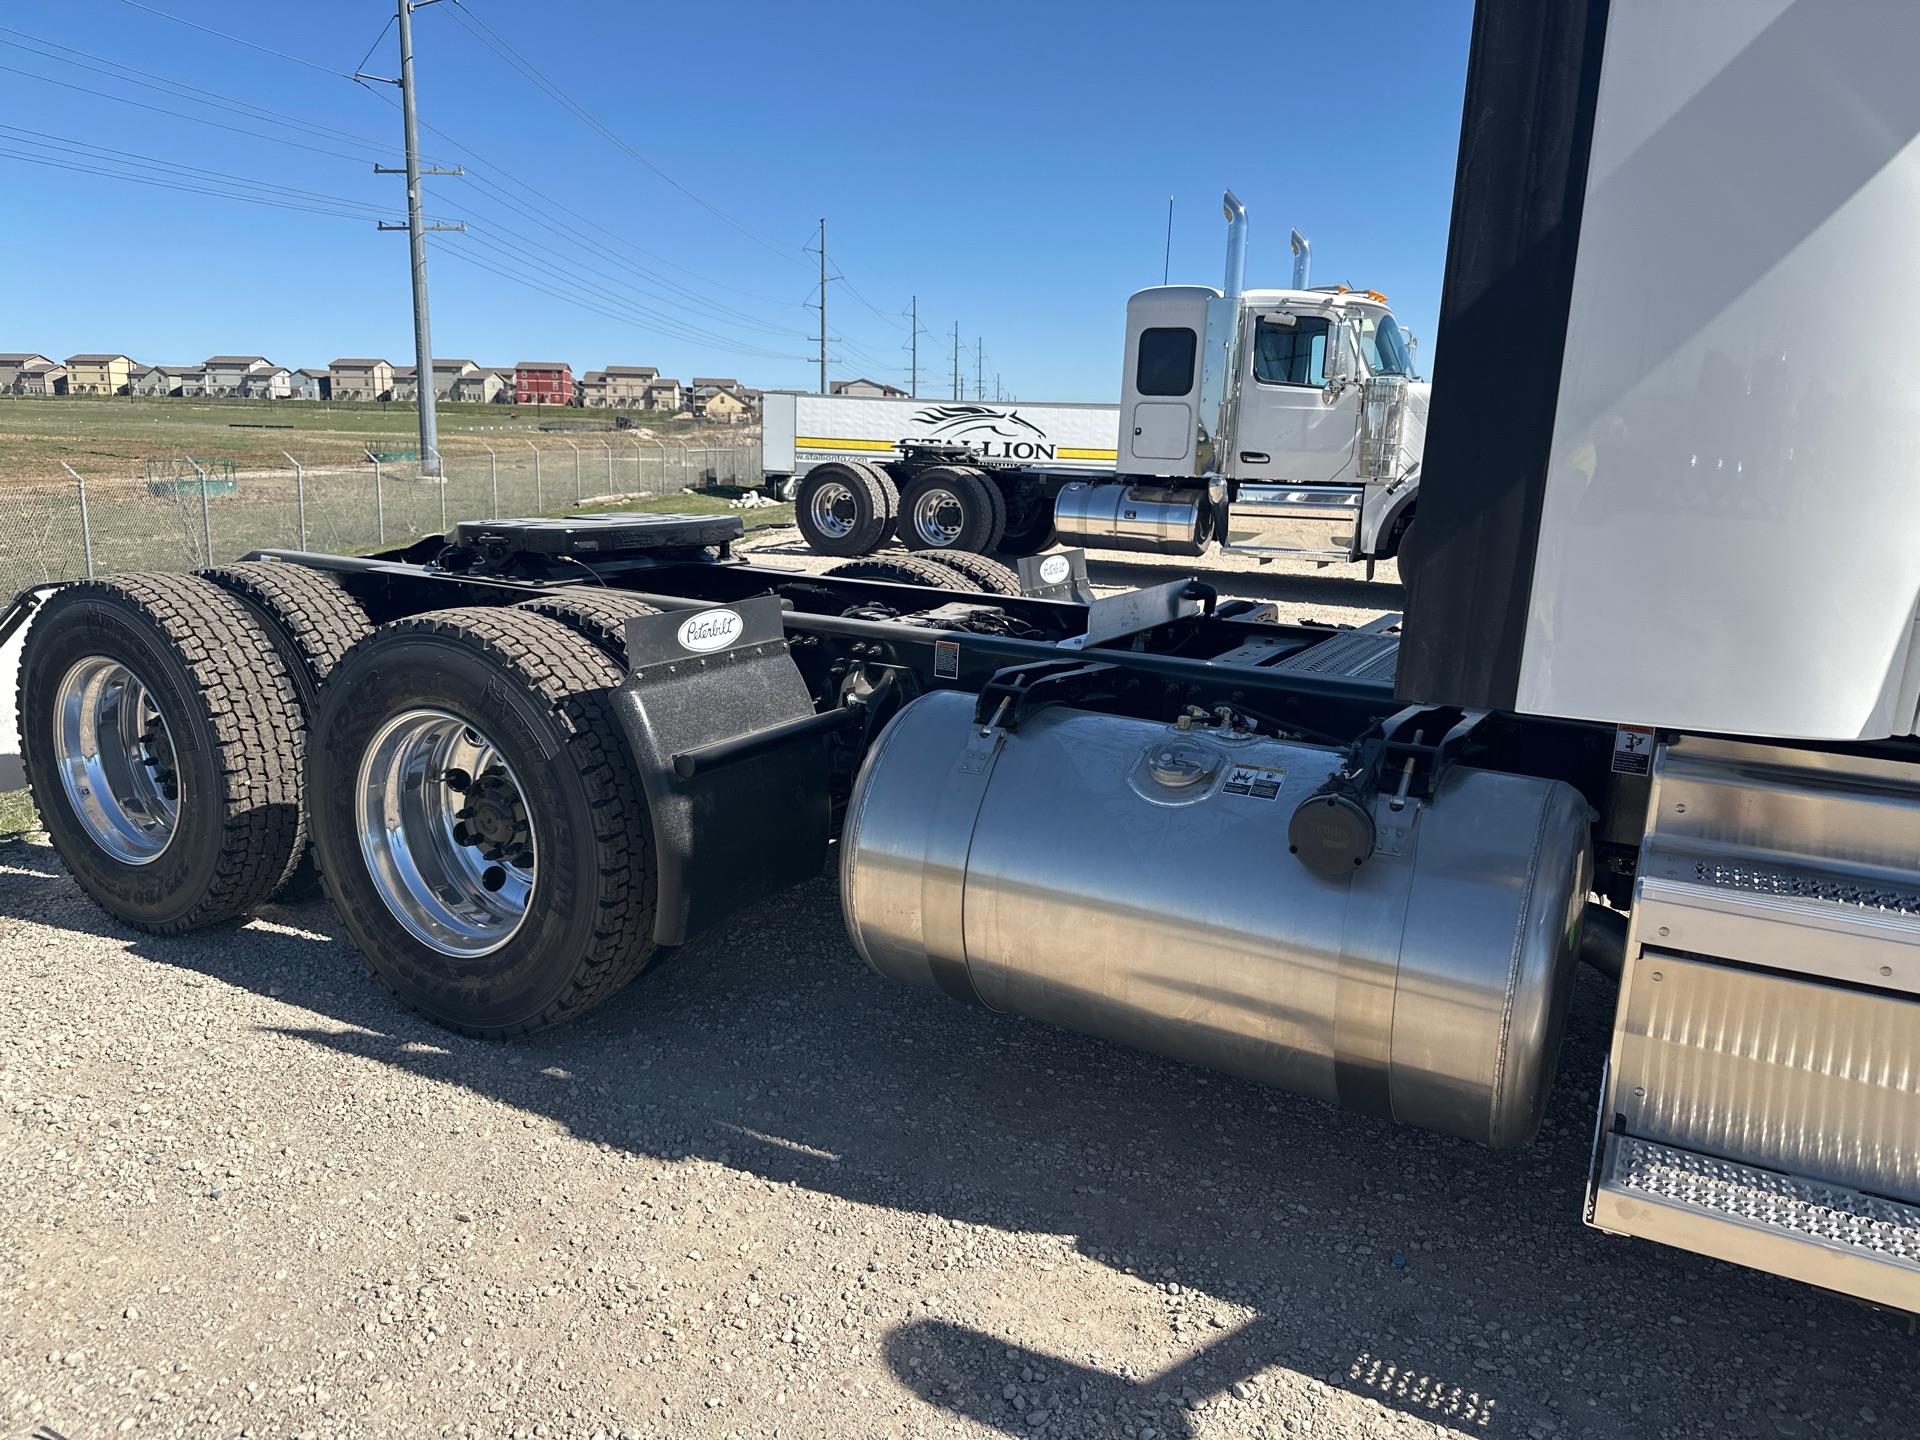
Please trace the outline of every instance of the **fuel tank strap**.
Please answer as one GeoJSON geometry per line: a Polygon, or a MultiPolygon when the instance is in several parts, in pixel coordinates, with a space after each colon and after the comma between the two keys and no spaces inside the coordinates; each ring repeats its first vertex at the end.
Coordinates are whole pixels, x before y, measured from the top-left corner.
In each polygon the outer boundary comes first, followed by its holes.
{"type": "Polygon", "coordinates": [[[968,965],[964,923],[964,901],[972,839],[994,766],[1007,734],[996,724],[970,726],[966,745],[945,779],[934,813],[965,818],[965,822],[929,826],[921,878],[921,924],[927,967],[941,991],[954,998],[991,1009],[974,985],[968,965]]]}
{"type": "Polygon", "coordinates": [[[1333,1066],[1338,1103],[1347,1109],[1384,1118],[1393,1118],[1391,1087],[1392,1034],[1402,940],[1411,892],[1411,868],[1401,855],[1377,854],[1350,876],[1335,1001],[1333,1066]]]}

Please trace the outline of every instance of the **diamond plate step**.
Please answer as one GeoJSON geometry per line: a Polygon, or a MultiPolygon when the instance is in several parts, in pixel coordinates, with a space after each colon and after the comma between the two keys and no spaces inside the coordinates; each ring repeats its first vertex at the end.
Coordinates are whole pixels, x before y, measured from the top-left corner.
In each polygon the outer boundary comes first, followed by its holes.
{"type": "Polygon", "coordinates": [[[1602,1230],[1653,1240],[1910,1311],[1920,1311],[1920,1207],[1812,1179],[1745,1165],[1625,1135],[1609,1135],[1589,1203],[1589,1222],[1602,1230]]]}

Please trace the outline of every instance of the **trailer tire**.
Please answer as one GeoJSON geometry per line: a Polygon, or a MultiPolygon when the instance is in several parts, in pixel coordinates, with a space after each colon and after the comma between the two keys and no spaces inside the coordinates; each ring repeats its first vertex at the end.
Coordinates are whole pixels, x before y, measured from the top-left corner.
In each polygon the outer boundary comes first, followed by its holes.
{"type": "Polygon", "coordinates": [[[855,556],[871,553],[883,541],[892,524],[893,490],[885,476],[857,463],[828,462],[811,469],[801,481],[796,497],[796,523],[809,547],[822,555],[855,556]]]}
{"type": "Polygon", "coordinates": [[[990,551],[1005,532],[1005,500],[991,480],[978,470],[967,466],[935,466],[919,472],[902,488],[896,534],[909,550],[959,550],[983,553],[990,551]]]}
{"type": "Polygon", "coordinates": [[[348,653],[323,697],[307,762],[313,833],[322,882],[373,978],[412,1008],[449,1029],[492,1039],[572,1021],[612,995],[643,970],[651,957],[657,874],[649,812],[610,698],[624,673],[602,650],[558,620],[507,606],[434,611],[382,626],[348,653]],[[466,796],[491,780],[491,787],[462,820],[450,795],[466,796]],[[473,748],[474,773],[434,766],[463,756],[456,744],[473,748]],[[504,858],[487,854],[490,843],[515,850],[504,858]],[[383,764],[390,779],[375,791],[383,764]]]}
{"type": "MultiPolygon", "coordinates": [[[[303,724],[310,724],[324,681],[347,651],[374,629],[362,606],[331,574],[300,565],[275,562],[244,562],[200,571],[200,575],[240,601],[262,625],[291,675],[299,694],[303,724]]],[[[299,863],[277,893],[279,898],[296,902],[320,899],[321,889],[309,849],[303,847],[299,863]]]]}
{"type": "Polygon", "coordinates": [[[955,569],[916,555],[885,554],[849,561],[832,567],[822,573],[828,577],[861,579],[947,590],[959,589],[961,577],[955,569]]]}
{"type": "Polygon", "coordinates": [[[980,593],[1008,596],[1020,596],[1023,592],[1018,574],[1009,566],[988,556],[960,551],[928,551],[922,553],[932,562],[957,573],[965,583],[962,587],[980,593]]]}
{"type": "Polygon", "coordinates": [[[287,879],[306,845],[299,791],[305,732],[297,686],[264,627],[239,601],[202,578],[175,574],[136,573],[64,586],[45,601],[25,640],[19,683],[21,736],[28,780],[43,824],[72,877],[108,914],[156,935],[184,933],[243,915],[265,902],[287,879]]]}
{"type": "Polygon", "coordinates": [[[619,665],[626,665],[625,620],[660,614],[659,608],[622,591],[595,587],[581,587],[559,591],[520,603],[515,609],[543,615],[556,620],[589,641],[619,665]]]}

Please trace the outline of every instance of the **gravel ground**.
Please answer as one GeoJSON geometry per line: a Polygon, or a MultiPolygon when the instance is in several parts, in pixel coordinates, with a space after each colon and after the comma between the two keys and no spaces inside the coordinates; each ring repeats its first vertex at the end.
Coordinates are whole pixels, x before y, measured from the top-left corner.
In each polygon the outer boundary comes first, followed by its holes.
{"type": "MultiPolygon", "coordinates": [[[[171,940],[132,935],[91,907],[43,845],[0,846],[0,1435],[191,1436],[1126,1436],[1901,1436],[1920,1433],[1920,1375],[1909,1321],[1750,1272],[1585,1229],[1579,1208],[1611,992],[1585,976],[1545,1133],[1533,1148],[1499,1155],[892,985],[868,973],[846,943],[829,878],[739,917],[572,1029],[504,1045],[455,1038],[400,1010],[366,979],[323,904],[284,907],[245,926],[171,940]]],[[[1330,620],[1369,612],[1297,600],[1330,620]]]]}

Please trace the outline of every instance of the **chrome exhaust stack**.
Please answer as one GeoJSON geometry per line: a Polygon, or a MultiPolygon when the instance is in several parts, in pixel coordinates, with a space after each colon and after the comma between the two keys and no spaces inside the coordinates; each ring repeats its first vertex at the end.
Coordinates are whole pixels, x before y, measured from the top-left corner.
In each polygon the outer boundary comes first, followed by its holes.
{"type": "Polygon", "coordinates": [[[1223,196],[1223,211],[1229,227],[1223,293],[1226,298],[1237,298],[1244,292],[1244,277],[1248,232],[1247,210],[1230,189],[1223,196]]]}
{"type": "Polygon", "coordinates": [[[1298,290],[1309,289],[1310,269],[1310,245],[1306,237],[1297,227],[1291,230],[1290,241],[1294,262],[1292,277],[1292,288],[1298,290]]]}

